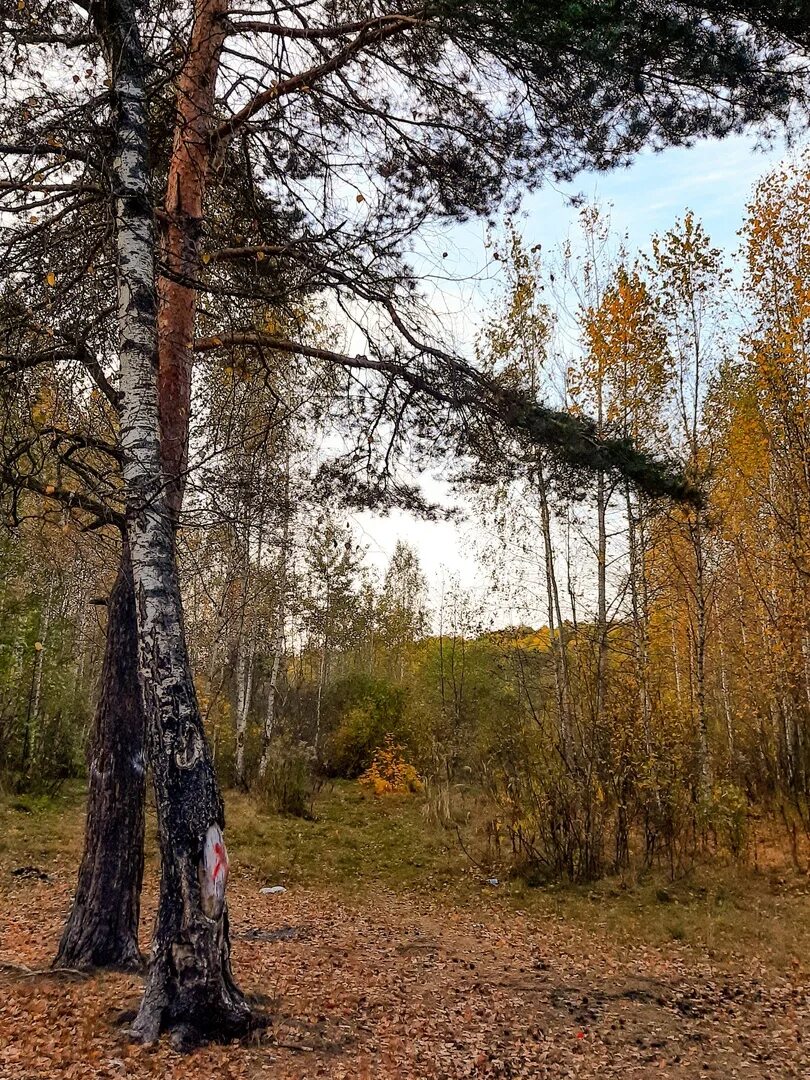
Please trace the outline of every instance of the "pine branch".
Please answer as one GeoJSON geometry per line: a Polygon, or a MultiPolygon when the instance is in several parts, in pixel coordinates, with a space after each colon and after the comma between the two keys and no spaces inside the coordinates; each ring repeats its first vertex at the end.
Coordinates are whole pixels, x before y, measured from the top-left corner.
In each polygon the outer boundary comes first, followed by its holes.
{"type": "Polygon", "coordinates": [[[568,465],[591,472],[608,471],[628,479],[650,497],[667,497],[679,502],[700,504],[701,492],[684,474],[678,463],[657,458],[636,448],[630,440],[599,437],[593,421],[549,408],[503,386],[496,377],[487,376],[464,362],[439,350],[431,350],[439,357],[451,359],[453,378],[443,387],[439,380],[447,374],[439,369],[420,372],[397,360],[373,359],[365,355],[352,356],[252,330],[244,330],[196,340],[193,349],[198,353],[237,348],[251,348],[306,356],[349,369],[373,371],[395,379],[430,398],[455,410],[467,409],[477,411],[523,437],[533,445],[553,450],[568,465]]]}

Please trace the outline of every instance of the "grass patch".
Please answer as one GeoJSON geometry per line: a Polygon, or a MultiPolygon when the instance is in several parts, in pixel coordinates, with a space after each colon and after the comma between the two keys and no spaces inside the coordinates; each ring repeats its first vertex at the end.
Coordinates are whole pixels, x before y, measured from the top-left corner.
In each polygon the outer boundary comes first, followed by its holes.
{"type": "MultiPolygon", "coordinates": [[[[470,864],[453,834],[431,823],[418,796],[374,797],[352,781],[328,784],[315,800],[313,821],[266,812],[251,797],[235,792],[226,793],[227,832],[234,871],[251,870],[263,883],[323,887],[352,896],[382,887],[401,892],[427,893],[449,905],[476,904],[483,912],[493,906],[519,910],[536,919],[555,918],[595,932],[617,946],[632,944],[688,949],[721,963],[759,965],[799,977],[810,971],[810,882],[807,876],[775,862],[767,871],[717,863],[700,865],[675,883],[656,873],[634,881],[607,879],[589,886],[553,885],[530,887],[520,879],[507,880],[494,889],[485,884],[485,873],[470,864]]],[[[32,865],[47,871],[58,867],[73,875],[79,862],[84,822],[84,788],[72,783],[53,797],[0,795],[0,885],[16,867],[32,865]]],[[[155,861],[155,821],[151,813],[147,831],[147,859],[155,861]]]]}
{"type": "Polygon", "coordinates": [[[379,798],[365,792],[356,782],[338,781],[328,785],[317,797],[313,821],[264,812],[251,798],[232,791],[228,796],[228,833],[235,863],[249,867],[272,883],[319,885],[353,889],[380,886],[404,890],[453,891],[467,887],[473,871],[452,835],[427,824],[421,799],[410,796],[388,796],[379,798]]]}
{"type": "Polygon", "coordinates": [[[84,825],[84,787],[79,781],[65,785],[56,795],[0,795],[0,865],[6,873],[18,866],[27,865],[46,867],[68,859],[75,861],[80,851],[84,825]]]}
{"type": "Polygon", "coordinates": [[[516,881],[509,884],[509,903],[536,915],[548,914],[596,930],[616,944],[644,943],[659,947],[675,941],[721,963],[749,963],[753,957],[767,967],[783,971],[810,971],[810,888],[807,876],[788,869],[759,871],[744,866],[702,864],[676,883],[652,873],[633,884],[610,878],[589,886],[553,886],[533,890],[516,881]]]}

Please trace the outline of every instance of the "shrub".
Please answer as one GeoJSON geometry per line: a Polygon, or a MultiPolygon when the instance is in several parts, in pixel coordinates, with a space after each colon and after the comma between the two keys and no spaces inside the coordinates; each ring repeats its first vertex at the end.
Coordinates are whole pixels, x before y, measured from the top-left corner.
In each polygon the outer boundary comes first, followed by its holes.
{"type": "Polygon", "coordinates": [[[257,787],[261,798],[267,808],[273,812],[312,820],[313,816],[313,806],[320,784],[316,769],[316,757],[314,749],[307,744],[283,735],[273,740],[269,747],[267,771],[257,787]]]}
{"type": "Polygon", "coordinates": [[[421,790],[423,785],[414,766],[406,761],[402,747],[395,742],[392,734],[387,734],[383,744],[375,752],[370,765],[360,778],[360,784],[370,789],[378,796],[390,794],[406,794],[421,790]]]}
{"type": "Polygon", "coordinates": [[[326,708],[331,730],[326,747],[326,766],[332,774],[348,778],[356,778],[368,768],[376,751],[383,743],[387,735],[391,734],[400,739],[404,739],[405,690],[383,679],[361,674],[354,674],[341,679],[329,689],[326,708]]]}
{"type": "Polygon", "coordinates": [[[739,857],[744,851],[748,840],[749,818],[749,805],[744,792],[736,785],[727,781],[721,781],[714,786],[709,797],[701,808],[706,823],[714,832],[719,843],[726,846],[734,857],[739,857]]]}

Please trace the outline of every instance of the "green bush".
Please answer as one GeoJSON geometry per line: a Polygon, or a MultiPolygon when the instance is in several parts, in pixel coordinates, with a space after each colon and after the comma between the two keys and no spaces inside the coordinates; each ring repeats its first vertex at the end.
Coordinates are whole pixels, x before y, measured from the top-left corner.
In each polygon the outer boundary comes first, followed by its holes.
{"type": "Polygon", "coordinates": [[[358,673],[347,676],[332,685],[327,692],[324,711],[329,729],[324,756],[326,769],[334,775],[351,779],[358,777],[369,767],[375,751],[383,744],[387,735],[393,735],[398,742],[408,743],[405,725],[406,694],[403,688],[392,684],[384,679],[358,673]]]}
{"type": "Polygon", "coordinates": [[[720,781],[713,788],[707,800],[701,807],[707,825],[713,830],[719,843],[727,848],[733,856],[738,857],[744,852],[748,841],[749,821],[749,804],[744,792],[732,782],[720,781]]]}

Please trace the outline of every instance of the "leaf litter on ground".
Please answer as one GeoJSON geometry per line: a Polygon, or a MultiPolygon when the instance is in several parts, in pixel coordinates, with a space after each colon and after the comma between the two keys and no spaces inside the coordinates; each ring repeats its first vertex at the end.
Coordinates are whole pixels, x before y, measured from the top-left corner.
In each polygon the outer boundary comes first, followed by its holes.
{"type": "MultiPolygon", "coordinates": [[[[566,921],[506,910],[484,897],[479,908],[454,908],[421,895],[383,890],[350,902],[330,890],[297,887],[268,898],[248,875],[235,876],[230,899],[234,963],[239,983],[270,1021],[249,1040],[232,1046],[208,1045],[187,1056],[177,1055],[165,1041],[150,1049],[129,1043],[123,1018],[137,1008],[142,982],[137,975],[103,973],[91,976],[48,970],[70,897],[72,870],[67,862],[49,870],[49,879],[5,876],[0,918],[0,1080],[187,1078],[214,1075],[227,1080],[330,1078],[334,1080],[422,1080],[426,1078],[638,1078],[668,1076],[766,1079],[810,1077],[810,1045],[802,1039],[810,1018],[810,992],[790,974],[721,969],[679,947],[617,946],[566,921]]],[[[146,942],[154,910],[155,881],[149,878],[141,936],[146,942]]]]}

